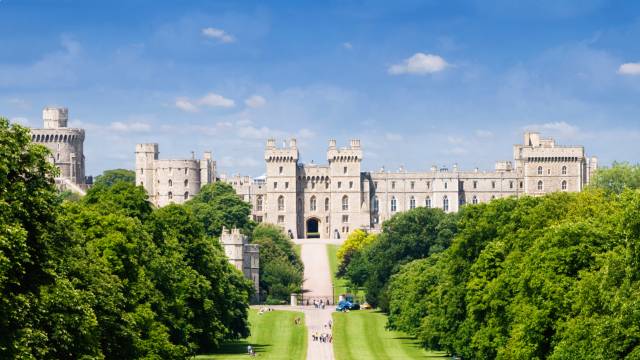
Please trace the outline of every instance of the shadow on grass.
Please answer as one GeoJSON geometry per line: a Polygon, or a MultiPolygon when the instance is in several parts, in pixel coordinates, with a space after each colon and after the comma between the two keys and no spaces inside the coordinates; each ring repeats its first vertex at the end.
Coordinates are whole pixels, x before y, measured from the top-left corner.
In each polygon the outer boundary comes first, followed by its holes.
{"type": "Polygon", "coordinates": [[[246,341],[237,341],[223,344],[219,350],[209,355],[228,355],[247,354],[247,346],[252,346],[253,350],[257,353],[263,353],[267,351],[271,345],[265,344],[253,344],[246,341]]]}

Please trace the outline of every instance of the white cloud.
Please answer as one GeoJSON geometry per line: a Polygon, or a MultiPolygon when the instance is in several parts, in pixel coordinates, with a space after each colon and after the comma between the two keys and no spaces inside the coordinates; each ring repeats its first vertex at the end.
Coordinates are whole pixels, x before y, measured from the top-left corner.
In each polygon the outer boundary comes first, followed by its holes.
{"type": "Polygon", "coordinates": [[[305,128],[303,128],[297,133],[297,137],[303,139],[310,139],[315,137],[316,136],[315,132],[305,128]]]}
{"type": "Polygon", "coordinates": [[[198,105],[213,107],[218,107],[229,108],[235,106],[235,102],[232,100],[224,97],[218,94],[213,93],[209,93],[204,96],[197,101],[198,105]]]}
{"type": "Polygon", "coordinates": [[[538,124],[532,124],[525,126],[525,130],[531,130],[543,132],[548,132],[569,137],[575,136],[579,134],[579,128],[564,121],[558,122],[553,122],[538,124]]]}
{"type": "Polygon", "coordinates": [[[618,69],[618,74],[635,76],[640,75],[640,62],[636,63],[626,63],[621,65],[618,69]]]}
{"type": "Polygon", "coordinates": [[[238,137],[245,139],[256,139],[263,140],[273,136],[274,132],[273,130],[264,126],[259,128],[249,125],[245,126],[242,126],[237,129],[238,137]]]}
{"type": "Polygon", "coordinates": [[[114,131],[121,132],[147,132],[151,130],[150,124],[142,122],[132,122],[128,123],[120,122],[112,122],[110,125],[110,129],[114,131]]]}
{"type": "Polygon", "coordinates": [[[202,35],[209,38],[216,39],[223,43],[231,43],[235,41],[235,38],[231,35],[227,33],[223,30],[211,27],[206,28],[202,29],[202,35]]]}
{"type": "Polygon", "coordinates": [[[350,42],[345,42],[342,44],[343,48],[350,50],[354,47],[353,46],[350,42]]]}
{"type": "Polygon", "coordinates": [[[192,103],[189,99],[185,98],[178,98],[175,103],[176,107],[184,111],[190,112],[194,112],[198,111],[198,110],[197,106],[192,103]]]}
{"type": "Polygon", "coordinates": [[[462,144],[464,141],[465,140],[461,137],[449,136],[448,135],[447,140],[450,144],[462,144]]]}
{"type": "Polygon", "coordinates": [[[177,98],[175,102],[175,106],[184,111],[191,112],[195,112],[199,111],[199,106],[230,108],[235,106],[234,100],[226,98],[218,94],[213,93],[209,93],[199,99],[193,100],[185,97],[181,97],[177,98]]]}
{"type": "Polygon", "coordinates": [[[10,122],[13,123],[19,124],[24,126],[28,126],[30,125],[30,121],[26,118],[22,117],[14,117],[10,119],[10,122]]]}
{"type": "Polygon", "coordinates": [[[252,108],[256,108],[264,106],[266,103],[266,99],[263,97],[259,95],[253,95],[245,100],[246,107],[247,106],[252,108]]]}
{"type": "Polygon", "coordinates": [[[491,131],[479,129],[475,131],[475,135],[480,138],[489,138],[493,136],[493,134],[491,131]]]}
{"type": "Polygon", "coordinates": [[[423,75],[443,71],[446,67],[450,66],[443,58],[437,55],[418,53],[400,63],[390,66],[388,70],[389,74],[395,75],[404,74],[412,74],[423,75]]]}

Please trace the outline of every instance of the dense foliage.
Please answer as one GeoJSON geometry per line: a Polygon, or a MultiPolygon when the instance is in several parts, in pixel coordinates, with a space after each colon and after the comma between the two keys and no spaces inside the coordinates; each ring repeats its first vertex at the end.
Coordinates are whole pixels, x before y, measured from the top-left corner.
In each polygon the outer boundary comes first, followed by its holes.
{"type": "Polygon", "coordinates": [[[604,167],[597,170],[591,181],[590,186],[593,187],[603,189],[608,192],[619,194],[626,189],[640,189],[640,164],[632,165],[625,162],[620,163],[614,162],[612,166],[608,168],[604,167]]]}
{"type": "Polygon", "coordinates": [[[269,303],[274,303],[287,300],[291,293],[300,293],[302,289],[303,277],[303,265],[301,259],[294,250],[292,242],[279,226],[267,224],[260,224],[254,229],[251,242],[260,245],[260,283],[261,297],[269,303]]]}
{"type": "Polygon", "coordinates": [[[217,240],[207,235],[205,226],[189,207],[172,205],[155,211],[149,204],[143,189],[127,181],[116,180],[96,184],[80,201],[62,203],[53,183],[54,168],[45,160],[48,155],[46,148],[31,143],[28,130],[0,118],[0,292],[0,358],[27,358],[48,359],[81,358],[130,359],[134,358],[184,359],[199,351],[207,351],[217,347],[224,340],[247,336],[247,311],[251,284],[227,261],[217,240]]]}
{"type": "Polygon", "coordinates": [[[389,325],[418,337],[428,348],[443,349],[467,358],[486,359],[597,359],[640,358],[640,192],[626,190],[619,195],[594,190],[576,194],[558,193],[536,198],[503,199],[484,204],[464,207],[459,214],[458,231],[449,249],[441,253],[411,262],[392,277],[389,287],[389,325]]]}
{"type": "Polygon", "coordinates": [[[135,173],[133,170],[123,169],[113,169],[104,171],[101,175],[97,176],[94,182],[94,185],[103,186],[101,185],[111,186],[118,182],[122,182],[130,184],[135,184],[135,173]]]}
{"type": "Polygon", "coordinates": [[[361,229],[356,229],[350,233],[344,243],[339,248],[337,252],[338,267],[337,276],[343,277],[346,273],[346,270],[353,256],[375,240],[376,236],[375,234],[370,234],[361,229]]]}
{"type": "Polygon", "coordinates": [[[191,208],[198,221],[204,224],[205,231],[209,236],[216,237],[220,236],[223,227],[230,229],[236,228],[241,229],[243,233],[248,234],[252,232],[255,223],[250,220],[251,209],[251,205],[240,198],[231,185],[219,181],[202,187],[199,193],[185,204],[191,208]]]}
{"type": "Polygon", "coordinates": [[[353,285],[366,288],[366,300],[374,306],[378,306],[384,311],[388,310],[388,299],[387,288],[390,277],[399,271],[401,266],[413,260],[418,259],[440,252],[449,247],[452,238],[456,231],[456,214],[445,214],[442,210],[422,207],[398,214],[383,224],[381,233],[369,244],[365,246],[359,251],[353,251],[349,264],[346,268],[346,275],[353,285]]]}

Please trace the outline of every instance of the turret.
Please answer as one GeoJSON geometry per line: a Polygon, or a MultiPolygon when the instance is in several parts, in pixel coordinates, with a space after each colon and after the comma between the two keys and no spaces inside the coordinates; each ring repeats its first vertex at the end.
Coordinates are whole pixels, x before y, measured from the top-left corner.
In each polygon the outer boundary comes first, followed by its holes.
{"type": "Polygon", "coordinates": [[[43,109],[43,116],[44,128],[47,129],[62,128],[67,127],[68,117],[68,108],[47,107],[43,109]]]}
{"type": "Polygon", "coordinates": [[[153,186],[154,174],[154,161],[158,159],[159,152],[157,143],[148,143],[146,144],[137,144],[135,152],[136,156],[135,170],[136,174],[136,185],[140,185],[144,187],[151,199],[155,195],[153,186]]]}

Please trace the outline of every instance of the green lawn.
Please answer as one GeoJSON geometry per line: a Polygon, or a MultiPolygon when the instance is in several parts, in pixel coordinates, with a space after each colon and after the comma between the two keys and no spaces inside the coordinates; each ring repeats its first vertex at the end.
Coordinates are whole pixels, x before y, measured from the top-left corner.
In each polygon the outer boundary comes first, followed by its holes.
{"type": "Polygon", "coordinates": [[[333,313],[333,319],[334,323],[333,330],[334,339],[333,340],[334,352],[336,360],[365,359],[435,359],[440,360],[449,359],[444,352],[428,352],[421,348],[416,340],[403,333],[385,330],[386,316],[378,311],[364,310],[346,313],[333,313]]]}
{"type": "Polygon", "coordinates": [[[364,293],[355,289],[348,288],[348,280],[341,278],[337,278],[335,274],[336,274],[338,266],[337,252],[340,246],[341,245],[329,244],[327,246],[327,255],[329,259],[329,263],[331,272],[331,276],[335,291],[334,290],[335,297],[334,302],[337,302],[339,295],[349,292],[355,295],[360,302],[364,302],[364,293]]]}
{"type": "Polygon", "coordinates": [[[305,359],[307,346],[307,330],[304,324],[304,315],[302,312],[282,311],[277,310],[259,315],[256,309],[251,309],[249,315],[249,319],[251,326],[251,336],[243,340],[226,344],[222,348],[217,354],[201,355],[196,357],[197,360],[244,359],[248,358],[246,353],[247,349],[247,345],[251,344],[255,350],[260,359],[305,359]],[[299,317],[303,320],[300,325],[294,325],[294,318],[299,317]]]}

